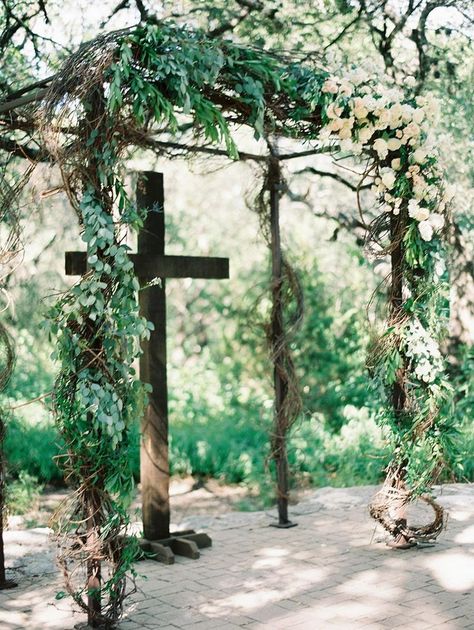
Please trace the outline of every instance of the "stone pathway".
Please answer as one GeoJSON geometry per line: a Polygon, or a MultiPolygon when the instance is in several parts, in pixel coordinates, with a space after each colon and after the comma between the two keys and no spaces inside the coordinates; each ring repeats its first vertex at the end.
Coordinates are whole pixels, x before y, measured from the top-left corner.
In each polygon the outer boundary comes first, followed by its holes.
{"type": "MultiPolygon", "coordinates": [[[[262,512],[190,517],[181,522],[182,527],[195,527],[210,532],[214,548],[203,550],[200,561],[178,558],[174,566],[166,566],[148,561],[139,564],[138,592],[129,599],[126,615],[120,625],[121,630],[157,629],[164,630],[229,630],[234,629],[301,630],[398,628],[420,630],[439,627],[451,630],[474,627],[474,485],[454,484],[439,489],[440,500],[449,512],[448,527],[435,547],[398,551],[387,549],[382,540],[383,532],[368,518],[366,505],[375,488],[319,489],[291,510],[298,527],[284,530],[267,527],[275,515],[262,512]]],[[[7,532],[6,539],[9,566],[20,584],[17,589],[0,592],[0,630],[69,630],[84,622],[84,615],[72,611],[69,598],[55,600],[55,593],[62,589],[61,579],[53,563],[54,552],[47,539],[47,529],[7,532]]]]}

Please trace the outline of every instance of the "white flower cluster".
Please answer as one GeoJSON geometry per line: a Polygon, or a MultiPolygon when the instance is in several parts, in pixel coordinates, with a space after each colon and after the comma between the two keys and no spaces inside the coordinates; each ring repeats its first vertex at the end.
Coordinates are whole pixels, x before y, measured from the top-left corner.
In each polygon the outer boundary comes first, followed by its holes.
{"type": "MultiPolygon", "coordinates": [[[[444,227],[444,219],[442,214],[453,195],[449,188],[441,195],[438,187],[432,183],[440,180],[441,174],[436,164],[437,154],[428,137],[429,130],[438,115],[437,102],[428,96],[419,96],[408,102],[400,90],[365,84],[363,74],[352,72],[342,78],[332,76],[323,83],[322,92],[333,95],[334,100],[326,109],[328,122],[319,135],[321,139],[338,138],[342,150],[347,150],[357,155],[365,149],[376,153],[380,161],[385,163],[384,168],[379,168],[374,183],[374,187],[382,202],[382,211],[399,214],[403,199],[409,199],[409,216],[419,222],[419,231],[422,239],[428,241],[444,227]],[[405,186],[397,186],[403,179],[405,186]]],[[[415,83],[414,77],[408,77],[406,83],[409,88],[415,83]]]]}
{"type": "Polygon", "coordinates": [[[442,358],[439,347],[437,343],[419,321],[415,319],[408,324],[404,330],[405,352],[407,357],[412,360],[414,370],[413,371],[416,378],[426,383],[432,383],[443,370],[442,358]]]}

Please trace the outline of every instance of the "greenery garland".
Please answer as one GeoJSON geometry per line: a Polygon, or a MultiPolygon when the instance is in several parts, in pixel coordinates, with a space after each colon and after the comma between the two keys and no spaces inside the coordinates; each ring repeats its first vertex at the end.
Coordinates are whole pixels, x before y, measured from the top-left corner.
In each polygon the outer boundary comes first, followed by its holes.
{"type": "MultiPolygon", "coordinates": [[[[428,489],[440,467],[451,434],[443,405],[449,393],[439,346],[447,315],[444,243],[448,198],[428,132],[435,113],[432,101],[382,87],[355,70],[339,78],[316,66],[225,42],[209,40],[200,33],[165,22],[110,34],[92,42],[67,61],[51,87],[44,108],[44,130],[56,132],[52,149],[64,173],[66,186],[80,215],[90,271],[52,310],[51,331],[59,337],[58,357],[62,366],[56,390],[55,407],[60,427],[68,445],[68,467],[78,489],[72,511],[85,521],[68,541],[65,566],[79,535],[91,541],[93,552],[86,548],[78,561],[107,560],[112,568],[111,579],[97,583],[96,601],[107,596],[110,606],[101,618],[108,622],[118,618],[124,593],[124,576],[132,557],[119,534],[125,531],[127,520],[123,500],[132,479],[125,456],[130,427],[144,393],[134,379],[133,361],[138,357],[140,339],[148,333],[147,324],[138,315],[136,295],[138,288],[120,231],[122,226],[138,227],[142,220],[125,194],[120,171],[127,146],[148,146],[150,133],[163,130],[179,133],[182,116],[192,117],[194,135],[214,143],[225,142],[230,158],[239,158],[230,127],[232,123],[251,125],[257,137],[273,134],[320,141],[361,157],[365,167],[363,179],[372,178],[380,203],[380,215],[369,231],[378,255],[399,251],[397,286],[403,284],[371,363],[376,381],[390,394],[382,421],[390,430],[394,446],[394,459],[388,471],[408,486],[408,500],[428,489]],[[86,142],[70,142],[61,130],[78,124],[77,104],[82,103],[79,130],[86,142]],[[403,409],[392,410],[394,382],[404,391],[403,409]]],[[[84,607],[84,589],[70,590],[84,607]]]]}

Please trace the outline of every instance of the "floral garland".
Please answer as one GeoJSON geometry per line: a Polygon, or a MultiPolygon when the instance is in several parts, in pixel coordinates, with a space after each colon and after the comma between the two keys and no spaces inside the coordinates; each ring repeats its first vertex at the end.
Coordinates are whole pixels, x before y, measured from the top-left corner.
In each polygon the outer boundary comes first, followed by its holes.
{"type": "MultiPolygon", "coordinates": [[[[445,453],[451,448],[455,431],[450,423],[449,404],[451,389],[446,376],[439,343],[446,334],[448,318],[447,275],[445,260],[445,237],[453,188],[444,185],[438,151],[429,132],[437,121],[437,103],[429,97],[404,95],[399,89],[388,89],[369,83],[357,71],[341,79],[331,76],[322,84],[322,92],[329,101],[325,109],[325,124],[320,133],[322,139],[338,138],[341,150],[370,157],[365,177],[371,176],[379,204],[379,215],[369,228],[374,244],[372,251],[381,256],[392,255],[390,309],[386,329],[373,350],[369,363],[377,383],[381,384],[387,393],[388,405],[380,415],[382,425],[389,428],[394,453],[382,494],[388,501],[380,510],[380,495],[375,499],[372,514],[387,526],[386,512],[390,507],[390,494],[397,490],[402,494],[401,503],[406,503],[427,492],[443,468],[445,453]]],[[[416,80],[408,76],[407,87],[412,88],[416,80]]],[[[439,520],[431,535],[439,533],[439,520]]],[[[396,527],[388,527],[394,534],[396,527]]]]}

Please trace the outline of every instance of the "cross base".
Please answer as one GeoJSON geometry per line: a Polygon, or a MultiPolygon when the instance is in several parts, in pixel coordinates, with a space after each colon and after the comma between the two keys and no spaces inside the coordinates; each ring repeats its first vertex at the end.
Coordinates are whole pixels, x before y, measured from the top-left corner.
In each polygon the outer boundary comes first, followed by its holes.
{"type": "Polygon", "coordinates": [[[197,533],[193,530],[182,530],[184,531],[170,533],[169,537],[163,539],[151,541],[143,538],[139,541],[140,547],[144,553],[140,559],[151,559],[169,565],[174,564],[176,555],[183,556],[192,559],[198,559],[200,556],[200,549],[212,546],[212,540],[206,533],[197,533]]]}
{"type": "Polygon", "coordinates": [[[269,526],[272,527],[284,529],[291,528],[296,526],[299,524],[289,521],[285,521],[287,522],[278,522],[270,523],[269,526]]]}
{"type": "Polygon", "coordinates": [[[0,590],[5,590],[14,588],[18,586],[18,584],[12,580],[10,580],[6,579],[6,580],[0,582],[0,590]]]}

